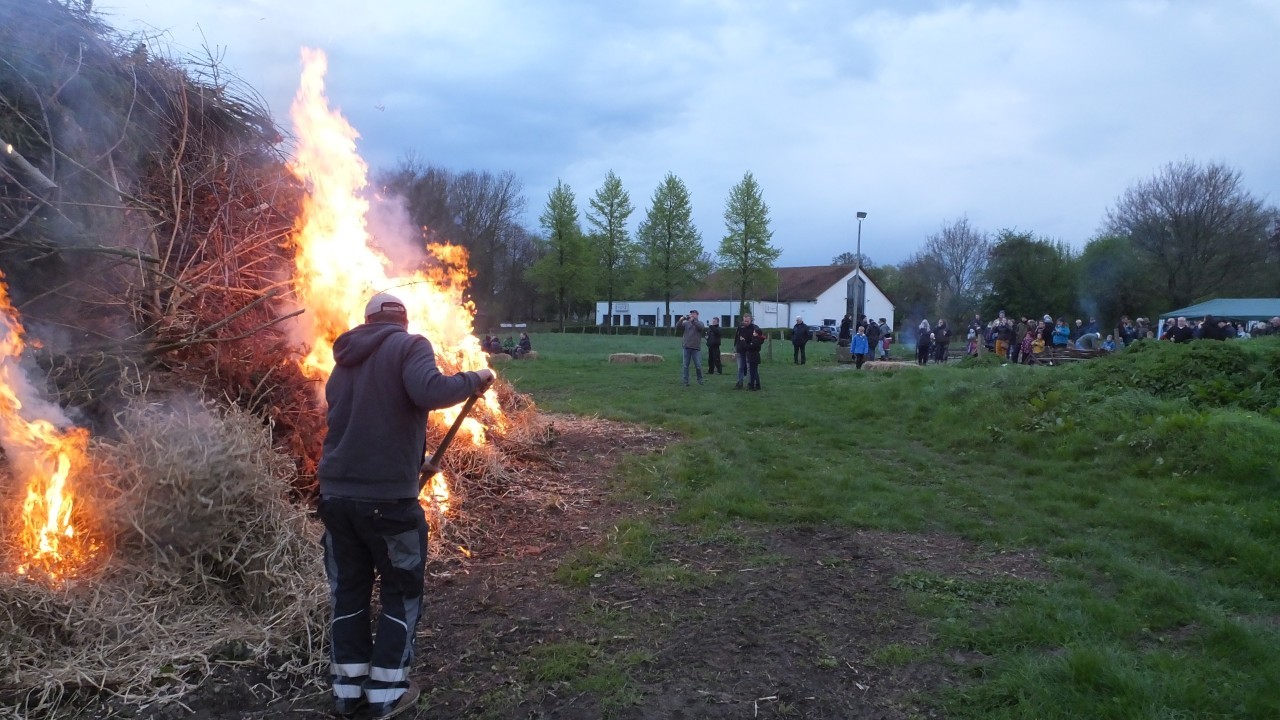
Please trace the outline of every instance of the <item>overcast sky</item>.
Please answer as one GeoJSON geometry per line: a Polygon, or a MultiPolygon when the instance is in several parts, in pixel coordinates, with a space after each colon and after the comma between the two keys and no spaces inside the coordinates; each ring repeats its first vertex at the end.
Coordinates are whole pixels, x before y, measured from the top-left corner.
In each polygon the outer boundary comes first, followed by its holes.
{"type": "Polygon", "coordinates": [[[1122,191],[1174,161],[1221,162],[1241,172],[1244,188],[1272,205],[1280,204],[1280,92],[1280,0],[756,0],[533,1],[339,0],[99,0],[96,5],[120,31],[160,32],[178,56],[214,50],[230,70],[261,94],[282,126],[298,83],[301,46],[321,48],[329,54],[329,96],[360,132],[360,150],[373,168],[389,167],[411,150],[425,162],[455,170],[513,171],[524,185],[527,225],[533,230],[558,178],[573,189],[582,212],[610,169],[618,173],[635,206],[633,231],[665,173],[674,172],[690,189],[696,226],[713,254],[725,232],[723,209],[731,188],[750,170],[763,189],[782,266],[825,264],[856,245],[856,211],[865,211],[861,250],[879,265],[903,261],[944,224],[964,216],[980,231],[1014,228],[1083,247],[1122,191]]]}

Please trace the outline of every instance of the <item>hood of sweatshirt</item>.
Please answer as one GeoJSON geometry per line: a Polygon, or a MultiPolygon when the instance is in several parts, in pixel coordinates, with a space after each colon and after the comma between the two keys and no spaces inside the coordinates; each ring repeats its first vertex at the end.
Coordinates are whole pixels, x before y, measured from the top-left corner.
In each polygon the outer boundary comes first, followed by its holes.
{"type": "Polygon", "coordinates": [[[334,343],[334,357],[337,364],[348,367],[360,365],[372,354],[392,335],[408,333],[404,327],[395,323],[367,323],[356,327],[341,335],[334,343]]]}

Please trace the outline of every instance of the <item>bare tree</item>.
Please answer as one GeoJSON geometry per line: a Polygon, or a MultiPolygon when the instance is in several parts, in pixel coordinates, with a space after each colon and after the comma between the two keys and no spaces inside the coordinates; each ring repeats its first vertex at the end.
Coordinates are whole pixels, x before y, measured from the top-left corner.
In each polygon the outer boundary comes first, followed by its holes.
{"type": "Polygon", "coordinates": [[[525,206],[521,183],[510,170],[495,176],[488,172],[469,171],[456,176],[449,187],[449,204],[461,235],[456,239],[470,251],[472,267],[475,273],[472,285],[472,295],[479,301],[482,297],[486,305],[490,304],[500,283],[498,269],[513,228],[517,225],[517,218],[525,206]]]}
{"type": "Polygon", "coordinates": [[[1274,211],[1266,208],[1262,202],[1240,187],[1240,174],[1220,163],[1201,166],[1189,160],[1166,165],[1156,176],[1128,189],[1108,212],[1105,232],[1130,239],[1135,249],[1155,267],[1165,292],[1165,302],[1176,308],[1207,297],[1225,293],[1265,292],[1267,278],[1260,276],[1267,247],[1267,234],[1274,211]]]}
{"type": "Polygon", "coordinates": [[[949,225],[944,224],[940,231],[926,239],[925,254],[931,257],[940,269],[944,283],[939,301],[940,308],[948,317],[964,317],[976,306],[982,290],[991,243],[988,235],[973,228],[965,216],[949,225]]]}

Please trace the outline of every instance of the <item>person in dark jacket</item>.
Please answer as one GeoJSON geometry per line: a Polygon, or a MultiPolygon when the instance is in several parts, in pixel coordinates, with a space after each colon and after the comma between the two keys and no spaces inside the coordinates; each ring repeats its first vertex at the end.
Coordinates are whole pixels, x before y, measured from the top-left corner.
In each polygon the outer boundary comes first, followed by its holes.
{"type": "Polygon", "coordinates": [[[453,406],[490,385],[495,375],[489,368],[447,376],[438,370],[432,345],[424,336],[407,333],[408,315],[404,304],[392,294],[378,293],[367,303],[364,323],[339,336],[333,347],[336,365],[326,385],[327,429],[318,470],[325,567],[330,589],[330,672],[336,713],[349,718],[367,708],[373,718],[386,718],[413,707],[420,691],[407,677],[414,653],[414,636],[421,613],[428,531],[424,511],[418,501],[420,473],[425,456],[428,411],[453,406]],[[371,630],[371,596],[376,576],[381,582],[381,610],[375,638],[371,630]]]}
{"type": "Polygon", "coordinates": [[[853,330],[853,320],[851,314],[846,314],[842,320],[839,327],[838,342],[838,346],[843,347],[848,347],[851,341],[853,330]]]}
{"type": "Polygon", "coordinates": [[[763,338],[763,334],[759,327],[755,325],[750,314],[744,314],[741,319],[741,323],[735,332],[734,341],[734,348],[737,359],[738,368],[736,389],[742,389],[744,378],[750,378],[751,389],[758,389],[758,374],[759,352],[763,338]],[[750,360],[753,344],[756,366],[754,370],[750,365],[750,360]],[[758,335],[761,342],[754,341],[758,335]]]}
{"type": "Polygon", "coordinates": [[[923,329],[920,333],[917,339],[917,364],[926,366],[931,356],[931,352],[934,340],[934,334],[926,329],[923,329]]]}
{"type": "Polygon", "coordinates": [[[808,327],[804,322],[802,318],[797,318],[792,332],[793,352],[793,364],[806,364],[806,346],[812,336],[808,327]]]}
{"type": "Polygon", "coordinates": [[[952,334],[946,319],[939,319],[934,330],[934,335],[936,339],[933,348],[933,355],[936,362],[941,363],[945,363],[948,357],[949,351],[949,345],[952,334]]]}
{"type": "Polygon", "coordinates": [[[707,327],[706,338],[708,353],[708,374],[723,374],[721,354],[722,335],[719,317],[712,317],[707,327]]]}
{"type": "Polygon", "coordinates": [[[878,356],[881,350],[881,332],[880,325],[869,317],[865,329],[869,349],[867,360],[875,360],[878,356]]]}

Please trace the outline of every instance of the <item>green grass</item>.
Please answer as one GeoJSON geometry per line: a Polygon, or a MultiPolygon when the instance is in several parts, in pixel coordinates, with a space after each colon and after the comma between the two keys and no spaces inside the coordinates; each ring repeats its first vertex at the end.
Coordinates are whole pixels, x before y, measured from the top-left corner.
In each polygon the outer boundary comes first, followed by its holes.
{"type": "MultiPolygon", "coordinates": [[[[506,365],[504,374],[545,409],[654,425],[680,432],[686,439],[661,453],[623,463],[619,491],[677,507],[675,518],[698,537],[730,539],[735,522],[950,532],[998,549],[1028,549],[1040,554],[1055,574],[1052,582],[990,585],[919,575],[897,579],[918,613],[934,619],[937,648],[912,650],[926,655],[950,648],[977,651],[993,659],[974,683],[933,698],[945,715],[960,718],[1280,718],[1280,484],[1280,341],[1177,346],[1146,344],[1113,358],[1055,369],[979,365],[877,373],[838,368],[830,344],[811,344],[808,366],[791,365],[789,344],[777,342],[761,366],[763,392],[734,391],[732,374],[709,378],[707,387],[681,387],[678,341],[673,338],[539,335],[539,361],[506,365]],[[661,365],[609,365],[610,352],[654,352],[667,357],[661,365]]],[[[628,572],[652,582],[699,582],[667,566],[656,531],[639,521],[621,526],[602,546],[583,550],[561,568],[562,581],[587,584],[597,572],[628,572]]],[[[904,650],[885,649],[881,662],[904,662],[904,650]]]]}

